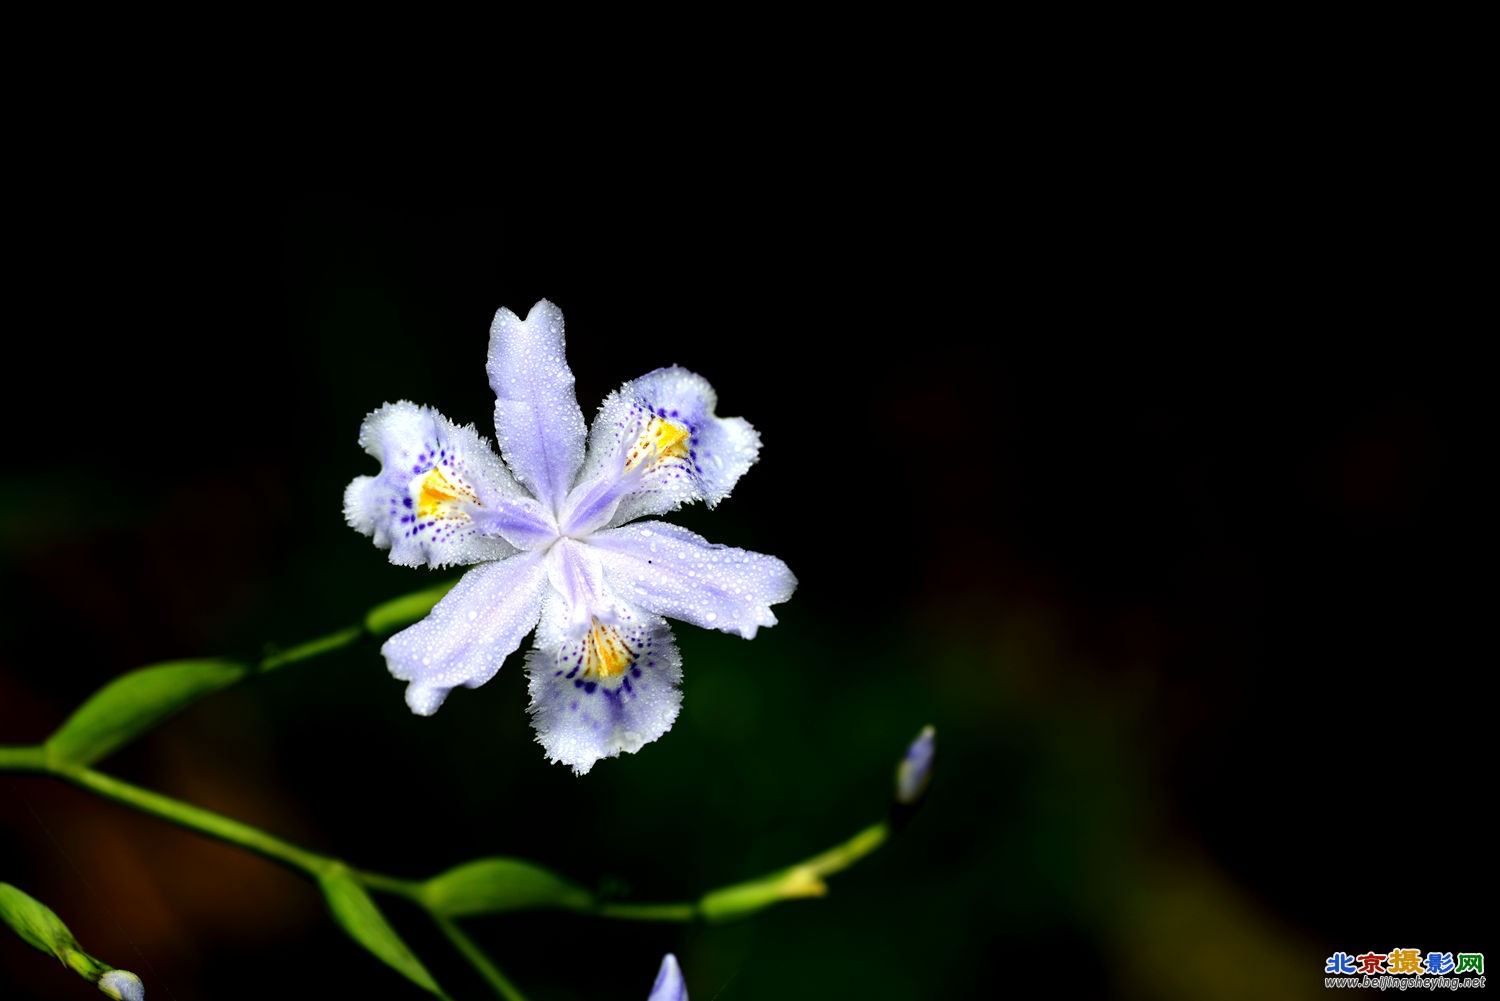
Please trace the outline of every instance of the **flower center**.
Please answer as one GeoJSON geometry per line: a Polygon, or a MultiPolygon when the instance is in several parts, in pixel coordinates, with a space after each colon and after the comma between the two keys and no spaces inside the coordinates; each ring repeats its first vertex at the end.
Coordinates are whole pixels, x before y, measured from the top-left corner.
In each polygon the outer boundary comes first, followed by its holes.
{"type": "Polygon", "coordinates": [[[627,472],[644,463],[648,470],[669,459],[681,459],[689,457],[689,428],[659,415],[653,415],[646,423],[635,443],[627,454],[625,468],[627,472]]]}
{"type": "Polygon", "coordinates": [[[446,471],[443,466],[434,466],[420,481],[417,502],[417,512],[420,517],[442,519],[466,519],[470,517],[463,505],[478,503],[477,493],[467,483],[446,471]]]}
{"type": "Polygon", "coordinates": [[[582,673],[585,678],[595,676],[606,679],[622,674],[635,662],[636,654],[625,641],[620,629],[614,626],[601,623],[596,617],[592,617],[591,625],[584,639],[582,663],[582,673]]]}

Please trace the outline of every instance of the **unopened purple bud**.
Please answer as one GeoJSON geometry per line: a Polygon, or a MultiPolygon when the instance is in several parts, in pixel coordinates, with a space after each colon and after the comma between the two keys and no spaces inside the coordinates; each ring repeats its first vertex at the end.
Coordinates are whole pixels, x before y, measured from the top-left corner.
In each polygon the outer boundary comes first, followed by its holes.
{"type": "Polygon", "coordinates": [[[668,953],[664,957],[652,991],[647,1001],[689,1001],[684,978],[674,954],[668,953]]]}
{"type": "Polygon", "coordinates": [[[895,798],[898,803],[905,806],[912,806],[920,801],[930,781],[935,753],[935,728],[929,725],[924,728],[910,746],[896,771],[895,798]]]}

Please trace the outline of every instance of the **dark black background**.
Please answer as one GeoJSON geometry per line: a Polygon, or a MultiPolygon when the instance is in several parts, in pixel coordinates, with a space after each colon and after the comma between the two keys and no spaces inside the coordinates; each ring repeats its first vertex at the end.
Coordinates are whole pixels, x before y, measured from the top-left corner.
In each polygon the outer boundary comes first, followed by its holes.
{"type": "MultiPolygon", "coordinates": [[[[490,316],[548,297],[564,309],[584,413],[623,380],[673,362],[702,373],[764,436],[762,459],[719,510],[673,516],[714,540],[782,556],[802,581],[776,626],[750,643],[677,626],[685,658],[685,710],[663,740],[576,780],[531,743],[519,663],[429,720],[410,718],[372,643],[259,680],[197,706],[102,767],[360,865],[414,877],[484,854],[522,854],[631,900],[678,899],[808,856],[882,814],[890,767],[921,724],[936,724],[943,755],[929,802],[910,830],[815,901],[791,903],[742,925],[684,930],[536,914],[474,922],[475,935],[532,998],[644,997],[663,951],[680,955],[694,998],[956,997],[1078,973],[1099,996],[1201,998],[1311,994],[1330,951],[1472,950],[1484,892],[1480,748],[1489,695],[1472,632],[1477,541],[1460,483],[1483,457],[1458,446],[1460,416],[1479,405],[1467,299],[1478,271],[1451,240],[1468,182],[1392,157],[1391,136],[1422,133],[1414,108],[1324,126],[1145,113],[1104,103],[1091,118],[996,119],[1005,141],[863,121],[714,135],[625,157],[605,145],[569,163],[543,138],[517,139],[482,184],[417,176],[379,186],[316,182],[272,161],[117,164],[97,177],[41,171],[12,204],[13,307],[6,370],[0,743],[38,742],[90,691],[131,666],[207,652],[249,656],[353,622],[372,604],[429,582],[427,572],[395,568],[340,519],[342,485],[375,466],[354,444],[361,417],[387,400],[412,399],[487,430],[491,401],[482,366],[490,316]]],[[[297,876],[41,778],[0,781],[0,876],[47,900],[101,959],[141,972],[154,998],[417,994],[344,939],[297,876]]],[[[86,997],[87,987],[10,939],[0,943],[3,976],[37,997],[86,997]]],[[[392,918],[455,997],[485,995],[420,917],[392,905],[392,918]]],[[[1460,148],[1427,134],[1425,162],[1466,163],[1460,148]]]]}

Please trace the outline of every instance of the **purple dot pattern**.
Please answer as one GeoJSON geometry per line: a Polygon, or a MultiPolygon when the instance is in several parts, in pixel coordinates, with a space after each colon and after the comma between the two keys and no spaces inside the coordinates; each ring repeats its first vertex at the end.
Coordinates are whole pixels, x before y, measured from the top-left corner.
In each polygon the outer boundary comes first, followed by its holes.
{"type": "Polygon", "coordinates": [[[567,635],[562,619],[567,614],[558,595],[544,607],[536,647],[528,658],[529,709],[538,738],[550,761],[570,764],[581,775],[597,760],[637,751],[669,730],[681,707],[681,660],[669,628],[662,618],[648,615],[626,605],[616,604],[617,625],[633,655],[628,668],[608,678],[589,670],[583,643],[567,635]]]}
{"type": "Polygon", "coordinates": [[[379,475],[356,478],[345,495],[345,519],[358,530],[372,536],[377,547],[390,550],[393,564],[438,567],[501,558],[517,551],[503,537],[486,535],[474,521],[486,499],[498,500],[499,491],[489,484],[490,477],[505,473],[489,447],[472,427],[457,427],[434,410],[404,401],[386,406],[369,416],[361,429],[360,444],[383,463],[379,475]]]}

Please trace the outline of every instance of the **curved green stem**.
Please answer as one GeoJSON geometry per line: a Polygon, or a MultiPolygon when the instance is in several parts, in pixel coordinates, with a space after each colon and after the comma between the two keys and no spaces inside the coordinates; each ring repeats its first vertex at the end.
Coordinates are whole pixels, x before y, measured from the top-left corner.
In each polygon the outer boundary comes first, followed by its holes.
{"type": "Polygon", "coordinates": [[[466,935],[458,924],[450,919],[434,914],[434,920],[442,932],[499,996],[507,1001],[526,1001],[525,996],[504,975],[482,950],[466,935]]]}
{"type": "Polygon", "coordinates": [[[637,903],[600,902],[567,908],[576,912],[609,919],[654,922],[689,923],[699,920],[718,922],[746,917],[780,901],[823,895],[827,890],[822,878],[844,870],[878,849],[891,835],[891,825],[886,821],[880,821],[865,828],[847,840],[803,861],[756,878],[708,891],[695,902],[637,903]]]}
{"type": "Polygon", "coordinates": [[[357,879],[372,889],[407,899],[425,908],[427,904],[421,899],[421,882],[393,877],[378,873],[360,870],[353,870],[357,879]]]}
{"type": "Polygon", "coordinates": [[[457,583],[455,579],[387,601],[370,609],[361,623],[347,627],[326,635],[265,656],[256,664],[255,673],[265,673],[290,664],[306,660],[347,647],[368,635],[377,638],[422,618],[457,583]]]}
{"type": "Polygon", "coordinates": [[[890,823],[882,820],[865,828],[846,841],[827,850],[799,864],[811,870],[819,877],[831,875],[844,870],[876,850],[888,839],[891,833],[890,823]]]}
{"type": "Polygon", "coordinates": [[[82,766],[49,762],[43,745],[28,747],[0,747],[0,771],[37,771],[55,776],[115,802],[244,849],[308,874],[316,880],[337,871],[347,871],[367,887],[407,898],[425,909],[455,946],[505,1001],[526,1001],[524,996],[454,923],[425,907],[420,897],[418,883],[376,873],[352,870],[339,860],[300,847],[247,824],[82,766]]]}
{"type": "MultiPolygon", "coordinates": [[[[49,760],[44,745],[0,748],[0,771],[47,773],[118,803],[260,855],[303,872],[317,880],[337,871],[346,871],[366,887],[410,900],[428,913],[445,936],[503,1001],[526,1001],[524,996],[453,919],[432,908],[423,898],[424,883],[346,867],[342,861],[303,848],[244,823],[124,781],[85,766],[49,760]]],[[[630,903],[583,901],[565,908],[604,919],[680,923],[726,921],[749,916],[779,901],[825,894],[824,877],[844,870],[880,847],[891,835],[890,823],[884,821],[868,826],[844,842],[796,864],[752,880],[712,890],[694,902],[630,903]]]]}
{"type": "Polygon", "coordinates": [[[265,673],[286,665],[308,659],[341,649],[354,643],[366,635],[365,625],[354,625],[319,638],[299,644],[286,650],[268,655],[260,660],[256,667],[256,673],[265,673]]]}
{"type": "Polygon", "coordinates": [[[337,860],[299,847],[251,826],[216,813],[131,784],[88,768],[63,766],[49,770],[56,776],[109,799],[290,866],[316,876],[328,870],[337,860]]]}
{"type": "Polygon", "coordinates": [[[587,908],[578,908],[579,912],[610,919],[654,922],[689,923],[702,917],[696,904],[683,902],[646,904],[617,903],[601,902],[587,908]]]}

